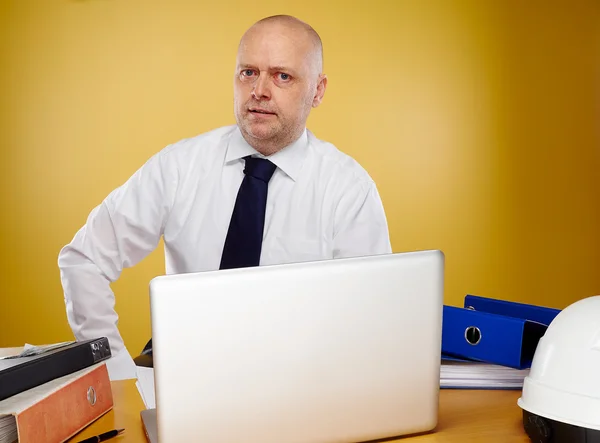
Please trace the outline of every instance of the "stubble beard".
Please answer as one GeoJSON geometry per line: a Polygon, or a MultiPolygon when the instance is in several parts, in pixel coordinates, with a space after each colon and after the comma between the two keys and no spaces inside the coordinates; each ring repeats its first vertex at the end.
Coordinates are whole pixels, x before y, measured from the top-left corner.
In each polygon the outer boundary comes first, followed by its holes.
{"type": "Polygon", "coordinates": [[[238,118],[238,125],[245,140],[249,144],[260,153],[266,156],[271,155],[279,151],[293,142],[298,138],[302,131],[295,128],[280,121],[280,116],[277,114],[277,121],[269,125],[262,124],[263,128],[255,128],[258,130],[253,130],[254,124],[248,120],[248,112],[242,118],[238,118]]]}

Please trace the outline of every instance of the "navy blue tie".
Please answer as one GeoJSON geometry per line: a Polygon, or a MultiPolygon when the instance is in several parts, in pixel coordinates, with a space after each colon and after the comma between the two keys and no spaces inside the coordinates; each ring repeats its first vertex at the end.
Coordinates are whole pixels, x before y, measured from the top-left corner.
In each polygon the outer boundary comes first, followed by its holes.
{"type": "Polygon", "coordinates": [[[221,258],[220,269],[225,269],[258,266],[260,261],[262,243],[264,228],[265,214],[268,189],[268,183],[276,169],[275,165],[268,160],[249,156],[245,158],[244,178],[238,192],[221,258]]]}

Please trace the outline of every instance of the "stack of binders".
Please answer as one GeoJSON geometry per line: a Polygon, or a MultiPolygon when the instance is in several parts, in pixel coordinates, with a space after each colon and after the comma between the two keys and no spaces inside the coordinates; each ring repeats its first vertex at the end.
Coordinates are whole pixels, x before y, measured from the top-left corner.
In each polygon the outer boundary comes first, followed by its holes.
{"type": "Polygon", "coordinates": [[[18,355],[0,358],[0,443],[35,443],[39,442],[56,443],[64,442],[105,413],[113,408],[112,392],[105,360],[111,357],[110,348],[106,337],[79,342],[71,342],[45,347],[33,347],[18,355]]]}
{"type": "Polygon", "coordinates": [[[443,388],[502,389],[521,389],[524,379],[528,374],[538,342],[545,332],[548,326],[561,310],[476,296],[466,295],[463,308],[444,306],[443,311],[442,346],[442,365],[439,385],[443,388]]]}

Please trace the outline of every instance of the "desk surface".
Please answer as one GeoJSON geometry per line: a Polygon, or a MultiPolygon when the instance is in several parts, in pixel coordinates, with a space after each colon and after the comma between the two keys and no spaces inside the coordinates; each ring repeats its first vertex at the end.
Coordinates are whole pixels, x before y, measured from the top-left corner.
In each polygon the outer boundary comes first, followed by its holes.
{"type": "MultiPolygon", "coordinates": [[[[521,410],[516,403],[521,391],[481,391],[459,390],[442,390],[440,398],[439,421],[435,432],[397,440],[404,442],[470,442],[501,443],[520,442],[527,443],[529,440],[523,430],[521,422],[521,410]]],[[[139,413],[144,407],[143,403],[133,380],[112,382],[114,408],[68,442],[75,443],[83,439],[117,428],[126,428],[124,436],[108,441],[116,443],[146,443],[139,413]]]]}

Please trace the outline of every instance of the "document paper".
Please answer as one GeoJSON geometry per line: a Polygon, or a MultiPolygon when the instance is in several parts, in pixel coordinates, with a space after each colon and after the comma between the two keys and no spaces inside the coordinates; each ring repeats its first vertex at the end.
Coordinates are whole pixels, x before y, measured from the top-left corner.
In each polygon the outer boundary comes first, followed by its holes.
{"type": "Polygon", "coordinates": [[[136,373],[137,377],[136,386],[140,394],[145,405],[146,409],[151,409],[156,407],[155,400],[154,370],[153,368],[136,366],[136,373]]]}

